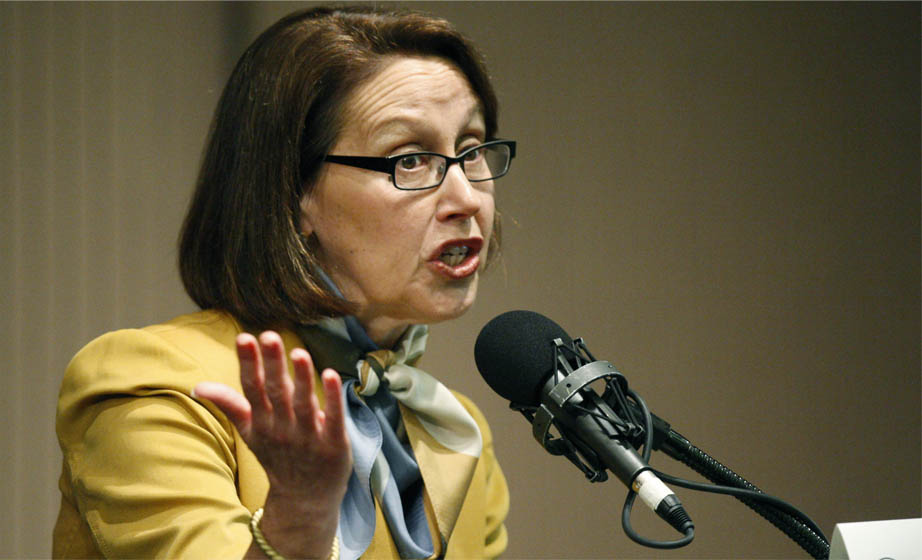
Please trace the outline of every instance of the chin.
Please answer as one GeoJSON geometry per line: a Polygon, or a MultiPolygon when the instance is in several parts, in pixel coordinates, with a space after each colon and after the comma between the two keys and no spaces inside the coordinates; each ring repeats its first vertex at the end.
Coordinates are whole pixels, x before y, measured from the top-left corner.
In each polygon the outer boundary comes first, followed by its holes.
{"type": "Polygon", "coordinates": [[[446,297],[441,301],[435,302],[430,314],[425,322],[432,324],[446,321],[458,318],[468,311],[472,306],[476,298],[477,290],[477,282],[475,280],[460,293],[451,294],[454,297],[446,297]]]}

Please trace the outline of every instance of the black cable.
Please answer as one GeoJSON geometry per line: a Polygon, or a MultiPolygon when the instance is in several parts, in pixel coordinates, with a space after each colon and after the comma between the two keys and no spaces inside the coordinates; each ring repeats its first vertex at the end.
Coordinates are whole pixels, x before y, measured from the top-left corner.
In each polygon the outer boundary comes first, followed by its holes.
{"type": "MultiPolygon", "coordinates": [[[[712,470],[718,467],[719,477],[740,486],[736,487],[693,482],[653,470],[661,479],[672,484],[699,491],[731,495],[742,501],[787,534],[799,545],[816,558],[827,558],[829,549],[828,540],[817,525],[808,517],[792,505],[776,497],[767,494],[734,473],[696,448],[676,433],[693,452],[692,457],[707,464],[706,470],[712,470]]],[[[662,549],[672,549],[681,547],[690,543],[694,535],[693,526],[684,538],[674,541],[654,541],[641,536],[631,526],[630,517],[636,494],[633,490],[629,490],[622,512],[622,526],[625,533],[630,539],[644,546],[662,549]]],[[[652,415],[643,399],[629,389],[627,394],[638,406],[642,414],[645,431],[642,445],[644,462],[649,463],[653,445],[653,426],[652,415]]],[[[700,469],[694,468],[701,474],[708,474],[700,469]]],[[[692,466],[689,462],[686,457],[683,461],[692,466]]],[[[712,478],[713,472],[707,478],[712,478]]]]}
{"type": "MultiPolygon", "coordinates": [[[[694,538],[694,526],[687,528],[683,538],[673,541],[654,541],[641,536],[633,529],[630,519],[633,504],[637,495],[633,489],[629,489],[622,511],[622,527],[626,535],[633,541],[646,547],[660,549],[674,549],[683,547],[691,543],[694,538]]],[[[648,464],[652,451],[653,432],[652,423],[652,415],[644,400],[632,390],[628,390],[628,394],[640,407],[643,414],[645,427],[645,438],[642,455],[643,461],[648,464]]]]}
{"type": "Polygon", "coordinates": [[[683,547],[689,544],[694,538],[694,526],[690,527],[686,530],[685,535],[682,539],[671,541],[657,541],[646,539],[635,532],[632,527],[630,521],[630,517],[633,503],[637,494],[631,489],[627,496],[622,512],[622,526],[625,533],[630,539],[646,547],[660,549],[674,549],[683,547]]]}
{"type": "MultiPolygon", "coordinates": [[[[819,559],[829,558],[829,541],[809,517],[798,511],[793,515],[767,504],[759,502],[758,498],[737,496],[737,498],[784,533],[814,558],[819,559]]],[[[668,436],[657,448],[663,450],[671,457],[687,465],[710,481],[720,485],[753,491],[759,494],[765,494],[760,489],[692,444],[685,438],[667,426],[668,436]]]]}
{"type": "MultiPolygon", "coordinates": [[[[642,459],[648,466],[654,446],[717,484],[700,483],[686,480],[651,469],[660,479],[689,489],[734,496],[769,521],[817,559],[828,559],[829,547],[828,540],[817,525],[807,516],[785,501],[765,493],[693,445],[689,441],[669,427],[667,423],[657,417],[659,435],[655,434],[653,417],[644,400],[631,390],[609,379],[604,400],[626,415],[626,420],[614,421],[606,415],[577,405],[572,408],[599,420],[606,421],[623,438],[642,451],[642,459]],[[634,427],[641,424],[644,428],[642,443],[635,440],[641,435],[634,427]],[[628,397],[640,410],[642,421],[637,417],[637,409],[628,405],[628,397]]],[[[646,547],[661,549],[676,549],[687,545],[694,539],[694,527],[679,502],[675,500],[682,517],[676,524],[672,519],[665,519],[686,536],[674,541],[654,541],[641,536],[632,528],[630,518],[636,493],[629,488],[622,511],[622,528],[630,539],[646,547]]],[[[586,471],[579,460],[571,460],[586,471]]],[[[533,422],[522,406],[520,411],[533,422]]]]}
{"type": "Polygon", "coordinates": [[[824,540],[828,541],[820,528],[808,517],[791,504],[774,496],[761,492],[739,488],[696,482],[683,479],[653,469],[653,472],[663,480],[672,484],[698,491],[730,495],[739,498],[746,498],[763,502],[778,510],[796,517],[824,540]]]}

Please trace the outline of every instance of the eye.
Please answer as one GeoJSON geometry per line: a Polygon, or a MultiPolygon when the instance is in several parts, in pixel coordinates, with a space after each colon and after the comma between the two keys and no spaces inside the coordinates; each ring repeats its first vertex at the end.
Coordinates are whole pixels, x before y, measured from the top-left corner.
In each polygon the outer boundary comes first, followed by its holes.
{"type": "Polygon", "coordinates": [[[422,154],[413,154],[402,157],[398,162],[399,168],[404,171],[411,171],[423,169],[427,167],[429,162],[429,156],[422,154]]]}
{"type": "Polygon", "coordinates": [[[468,152],[464,155],[464,159],[465,163],[471,163],[479,161],[483,156],[483,152],[484,152],[483,148],[478,148],[468,152]]]}

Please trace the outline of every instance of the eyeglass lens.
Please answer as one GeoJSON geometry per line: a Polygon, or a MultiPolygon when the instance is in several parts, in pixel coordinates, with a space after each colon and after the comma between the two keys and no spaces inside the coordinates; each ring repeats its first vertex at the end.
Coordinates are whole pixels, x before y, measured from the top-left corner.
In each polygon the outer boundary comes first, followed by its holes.
{"type": "MultiPolygon", "coordinates": [[[[398,160],[394,172],[396,186],[407,189],[419,189],[431,187],[440,184],[447,170],[448,160],[443,156],[432,154],[410,154],[398,160]]],[[[488,146],[466,153],[461,165],[467,178],[472,181],[484,181],[502,176],[508,169],[510,158],[510,151],[508,146],[500,144],[488,146]]]]}

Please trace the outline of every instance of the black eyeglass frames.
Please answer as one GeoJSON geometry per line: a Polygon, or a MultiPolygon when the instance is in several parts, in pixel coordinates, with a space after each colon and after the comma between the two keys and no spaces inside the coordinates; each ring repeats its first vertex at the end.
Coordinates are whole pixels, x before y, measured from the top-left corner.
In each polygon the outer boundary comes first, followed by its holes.
{"type": "Polygon", "coordinates": [[[470,182],[480,182],[499,178],[507,173],[512,159],[515,155],[516,142],[511,140],[493,140],[464,150],[455,157],[448,156],[432,152],[415,152],[384,157],[327,155],[323,161],[391,174],[394,187],[403,190],[422,190],[436,188],[443,182],[449,167],[455,163],[459,164],[470,182]]]}

